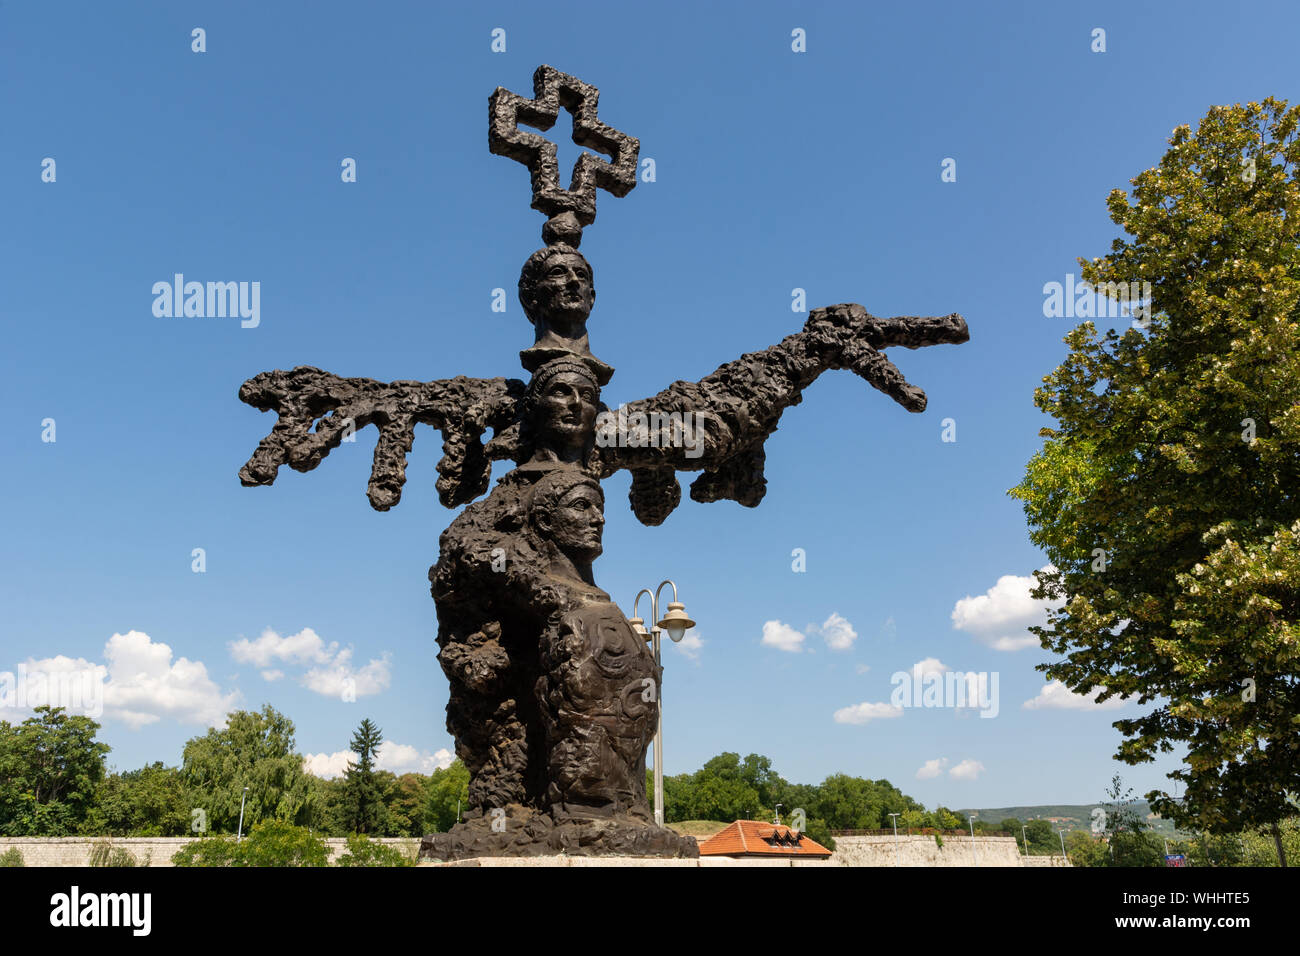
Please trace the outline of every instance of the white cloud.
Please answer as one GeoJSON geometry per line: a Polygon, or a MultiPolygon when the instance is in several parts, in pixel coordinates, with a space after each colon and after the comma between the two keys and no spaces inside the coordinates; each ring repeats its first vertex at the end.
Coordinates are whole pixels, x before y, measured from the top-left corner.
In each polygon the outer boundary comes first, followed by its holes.
{"type": "Polygon", "coordinates": [[[836,651],[850,650],[858,635],[849,621],[837,613],[833,611],[821,626],[809,624],[802,632],[777,620],[767,621],[763,626],[762,644],[784,651],[796,653],[806,650],[812,653],[812,648],[805,646],[806,637],[820,633],[829,649],[836,651]]]}
{"type": "Polygon", "coordinates": [[[771,620],[764,623],[761,644],[765,646],[773,647],[786,652],[797,653],[803,650],[803,643],[806,637],[803,633],[777,620],[771,620]]]}
{"type": "Polygon", "coordinates": [[[331,779],[342,775],[350,763],[356,760],[356,755],[352,752],[344,750],[329,754],[324,753],[304,755],[303,767],[304,771],[320,778],[331,779]]]}
{"type": "Polygon", "coordinates": [[[949,771],[949,775],[952,779],[961,780],[976,780],[981,773],[985,771],[984,765],[977,760],[967,759],[952,767],[949,771]]]}
{"type": "Polygon", "coordinates": [[[390,663],[387,653],[359,668],[352,666],[352,648],[339,648],[338,642],[325,642],[312,628],[305,628],[296,634],[283,637],[268,627],[256,641],[243,638],[229,643],[229,650],[234,660],[263,668],[262,677],[268,681],[282,679],[284,671],[268,666],[276,663],[309,668],[298,677],[301,684],[314,692],[327,696],[345,697],[350,700],[379,693],[388,688],[391,682],[390,663]]]}
{"type": "Polygon", "coordinates": [[[389,655],[385,654],[379,659],[372,659],[361,669],[354,669],[351,665],[351,649],[345,649],[339,652],[333,663],[327,666],[313,668],[303,675],[301,683],[309,689],[324,696],[334,696],[342,698],[353,699],[376,694],[388,688],[391,680],[389,655]]]}
{"type": "Polygon", "coordinates": [[[693,629],[686,633],[680,642],[670,642],[677,651],[692,661],[697,661],[704,642],[693,629]]]}
{"type": "Polygon", "coordinates": [[[236,661],[250,663],[258,667],[266,667],[275,662],[304,665],[329,663],[337,651],[337,641],[326,645],[322,638],[310,628],[305,628],[297,634],[282,637],[268,627],[256,641],[249,641],[246,637],[229,643],[230,652],[236,661]]]}
{"type": "Polygon", "coordinates": [[[70,707],[68,711],[120,720],[134,730],[167,718],[186,723],[220,726],[239,698],[238,692],[224,693],[209,676],[204,663],[183,657],[173,659],[173,648],[133,629],[125,634],[114,633],[103,647],[104,664],[60,655],[42,659],[28,659],[20,668],[17,682],[8,672],[0,676],[0,685],[14,684],[14,692],[22,690],[27,700],[4,701],[35,706],[45,703],[70,707]],[[36,699],[41,694],[54,695],[50,700],[36,699]]]}
{"type": "Polygon", "coordinates": [[[173,652],[169,645],[151,640],[147,634],[133,630],[125,634],[113,634],[104,649],[109,679],[105,689],[105,714],[121,719],[134,729],[168,717],[187,723],[220,725],[239,697],[237,691],[223,695],[215,682],[210,679],[203,663],[179,656],[173,663],[173,652]]]}
{"type": "Polygon", "coordinates": [[[916,772],[916,779],[931,779],[940,776],[949,763],[948,758],[936,758],[925,762],[916,772]]]}
{"type": "Polygon", "coordinates": [[[821,633],[827,645],[831,650],[842,651],[851,649],[858,635],[849,621],[837,613],[832,612],[820,628],[821,633]]]}
{"type": "Polygon", "coordinates": [[[911,669],[912,674],[923,677],[929,674],[941,674],[951,669],[936,658],[929,657],[915,663],[911,669]]]}
{"type": "Polygon", "coordinates": [[[1102,692],[1102,688],[1093,688],[1091,692],[1085,695],[1073,693],[1063,682],[1054,680],[1044,685],[1036,697],[1024,702],[1023,708],[1031,710],[1080,710],[1087,711],[1121,709],[1127,702],[1126,698],[1114,696],[1099,704],[1095,698],[1102,692]]]}
{"type": "MultiPolygon", "coordinates": [[[[411,771],[428,775],[436,769],[446,769],[453,762],[454,754],[445,747],[431,754],[410,745],[397,743],[386,740],[380,744],[376,754],[375,766],[376,770],[385,770],[400,775],[411,771]]],[[[332,753],[308,754],[304,756],[304,771],[319,777],[328,779],[342,776],[350,763],[355,763],[357,756],[354,752],[343,750],[332,753]]]]}
{"type": "Polygon", "coordinates": [[[432,754],[410,745],[400,744],[385,740],[379,745],[376,761],[377,769],[387,770],[399,775],[408,772],[431,773],[436,769],[446,769],[453,762],[454,754],[444,747],[432,754]]]}
{"type": "Polygon", "coordinates": [[[983,643],[997,650],[1011,651],[1040,646],[1038,639],[1025,630],[1032,625],[1046,625],[1050,602],[1036,600],[1030,597],[1030,590],[1037,585],[1033,576],[1003,575],[984,595],[964,597],[956,602],[951,617],[955,629],[967,631],[983,643]]]}
{"type": "Polygon", "coordinates": [[[64,707],[70,714],[85,715],[97,720],[104,715],[105,695],[108,672],[106,666],[83,659],[59,655],[42,659],[28,658],[13,671],[0,671],[0,714],[6,718],[21,719],[31,715],[38,706],[64,707]]]}
{"type": "Polygon", "coordinates": [[[870,670],[870,666],[865,664],[858,664],[856,667],[856,672],[859,674],[865,674],[870,670]]]}
{"type": "Polygon", "coordinates": [[[884,719],[900,717],[903,713],[903,709],[884,702],[864,702],[836,710],[833,716],[836,723],[859,725],[867,723],[874,719],[884,719]]]}

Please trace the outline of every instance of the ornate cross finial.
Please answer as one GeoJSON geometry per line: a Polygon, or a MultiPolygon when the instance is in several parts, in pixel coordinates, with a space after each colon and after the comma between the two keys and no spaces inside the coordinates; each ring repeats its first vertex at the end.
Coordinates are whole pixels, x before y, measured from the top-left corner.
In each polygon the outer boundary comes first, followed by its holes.
{"type": "Polygon", "coordinates": [[[532,196],[531,207],[549,216],[542,233],[546,245],[562,242],[576,248],[580,244],[582,228],[594,222],[596,211],[596,186],[622,198],[636,186],[639,140],[601,123],[597,117],[598,89],[544,64],[536,70],[533,80],[535,97],[531,101],[500,86],[490,97],[489,149],[492,153],[509,157],[527,166],[531,174],[532,196]],[[555,123],[561,106],[573,115],[573,140],[577,145],[609,155],[609,162],[585,152],[575,163],[569,189],[560,187],[556,144],[540,135],[519,130],[519,122],[546,131],[555,123]]]}

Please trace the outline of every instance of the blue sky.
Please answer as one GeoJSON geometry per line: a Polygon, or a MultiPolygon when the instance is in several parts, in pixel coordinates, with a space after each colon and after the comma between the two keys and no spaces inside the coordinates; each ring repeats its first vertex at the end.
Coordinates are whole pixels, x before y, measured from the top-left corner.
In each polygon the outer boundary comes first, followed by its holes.
{"type": "MultiPolygon", "coordinates": [[[[1029,542],[1020,507],[1005,495],[1040,444],[1032,390],[1062,357],[1071,319],[1044,317],[1043,285],[1078,272],[1076,258],[1105,254],[1118,229],[1107,218],[1104,197],[1162,156],[1166,137],[1212,105],[1295,94],[1294,41],[1300,16],[1286,4],[314,4],[307,9],[257,3],[0,5],[5,146],[0,152],[6,374],[0,379],[0,670],[58,658],[104,667],[110,763],[178,762],[182,745],[230,706],[283,710],[320,768],[336,762],[363,716],[399,745],[388,755],[394,769],[427,769],[452,744],[444,726],[447,684],[436,662],[434,609],[425,575],[452,514],[436,503],[434,466],[441,448],[436,432],[422,429],[412,454],[403,502],[387,514],[365,502],[373,428],[307,475],[284,470],[273,488],[242,489],[236,473],[274,421],[236,399],[240,382],[265,369],[315,365],[348,376],[431,380],[456,375],[523,377],[516,352],[532,342],[512,289],[544,219],[528,207],[527,173],[487,151],[487,97],[499,85],[531,96],[531,74],[541,62],[601,88],[600,118],[639,137],[657,176],[624,198],[600,196],[582,251],[591,259],[598,301],[589,323],[593,351],[618,370],[602,397],[612,407],[696,378],[802,327],[790,290],[803,288],[810,307],[859,301],[875,315],[962,313],[972,340],[953,346],[889,353],[930,405],[911,415],[849,373],[826,374],[767,442],[768,497],[755,509],[687,501],[659,529],[639,526],[626,505],[625,472],[606,481],[605,553],[596,580],[628,611],[636,589],[672,576],[697,627],[693,647],[666,651],[665,769],[683,772],[721,751],[761,752],[790,780],[813,782],[838,771],[889,780],[932,807],[1095,801],[1116,768],[1142,793],[1174,763],[1129,768],[1111,760],[1124,713],[1045,693],[1038,646],[1000,650],[1024,636],[1026,578],[1045,558],[1029,542]],[[962,672],[997,672],[999,713],[993,718],[933,707],[886,715],[892,675],[925,660],[962,672]],[[243,329],[237,318],[156,318],[151,287],[179,272],[194,280],[261,283],[260,324],[243,329]],[[511,289],[508,311],[491,311],[491,289],[511,289]],[[357,183],[342,183],[340,163],[357,160],[357,183]],[[361,695],[344,702],[336,687],[349,676],[361,695]],[[191,30],[206,30],[206,53],[191,51],[191,30]],[[791,30],[806,30],[806,53],[791,51],[791,30]],[[941,162],[956,159],[957,181],[941,182],[941,162]],[[1091,52],[1093,29],[1106,31],[1105,53],[1091,52]],[[490,48],[494,28],[506,30],[506,52],[490,48]],[[56,181],[42,182],[42,160],[55,159],[56,181]],[[806,551],[806,572],[791,569],[794,548],[806,551]],[[194,574],[192,552],[204,548],[207,570],[194,574]],[[956,422],[955,442],[941,440],[945,418],[956,422]]],[[[562,170],[579,154],[558,122],[562,170]]]]}

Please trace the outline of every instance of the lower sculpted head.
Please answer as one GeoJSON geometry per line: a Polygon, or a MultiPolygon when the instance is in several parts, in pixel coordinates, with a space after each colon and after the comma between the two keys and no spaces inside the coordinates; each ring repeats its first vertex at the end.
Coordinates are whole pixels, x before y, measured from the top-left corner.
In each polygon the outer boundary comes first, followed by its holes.
{"type": "Polygon", "coordinates": [[[539,479],[533,489],[530,511],[530,521],[541,539],[548,542],[577,565],[588,565],[603,552],[602,539],[605,520],[603,513],[604,499],[602,490],[596,480],[574,468],[558,468],[539,479]]]}

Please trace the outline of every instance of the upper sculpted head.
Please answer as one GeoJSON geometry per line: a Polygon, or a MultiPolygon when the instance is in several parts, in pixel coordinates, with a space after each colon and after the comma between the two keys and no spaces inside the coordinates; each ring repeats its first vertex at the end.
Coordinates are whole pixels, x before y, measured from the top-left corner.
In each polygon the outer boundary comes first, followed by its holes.
{"type": "Polygon", "coordinates": [[[585,324],[594,304],[595,295],[592,269],[587,260],[573,247],[560,243],[538,250],[526,262],[521,271],[518,287],[519,299],[526,315],[537,329],[539,339],[547,331],[552,331],[563,339],[579,339],[586,334],[585,324]]]}

